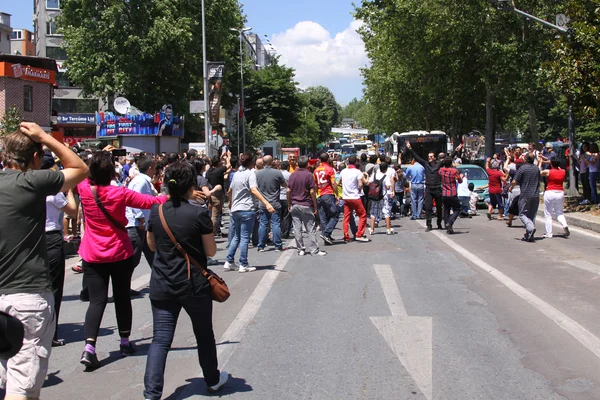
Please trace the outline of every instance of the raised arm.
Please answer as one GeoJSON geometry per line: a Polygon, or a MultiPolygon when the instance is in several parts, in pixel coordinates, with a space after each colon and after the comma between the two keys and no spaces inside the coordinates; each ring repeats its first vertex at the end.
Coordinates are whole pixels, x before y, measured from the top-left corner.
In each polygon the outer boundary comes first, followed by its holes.
{"type": "Polygon", "coordinates": [[[405,141],[406,145],[406,146],[412,157],[423,166],[426,167],[427,165],[427,161],[423,159],[414,152],[408,140],[405,141]]]}
{"type": "Polygon", "coordinates": [[[160,196],[156,197],[151,195],[142,194],[123,187],[121,188],[123,196],[126,206],[135,208],[144,209],[151,209],[153,204],[160,204],[164,203],[168,200],[168,196],[160,196]]]}
{"type": "Polygon", "coordinates": [[[64,176],[64,182],[60,191],[65,192],[73,188],[88,176],[89,170],[86,164],[71,150],[41,129],[36,123],[26,122],[22,122],[20,125],[21,132],[37,143],[47,146],[62,162],[64,169],[60,171],[64,176]]]}

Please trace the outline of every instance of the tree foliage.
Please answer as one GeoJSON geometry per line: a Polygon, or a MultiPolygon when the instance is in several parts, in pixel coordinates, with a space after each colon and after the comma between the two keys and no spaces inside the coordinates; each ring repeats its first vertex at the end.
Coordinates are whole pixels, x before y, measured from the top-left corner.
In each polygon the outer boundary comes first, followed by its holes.
{"type": "MultiPolygon", "coordinates": [[[[124,95],[138,108],[151,112],[158,109],[165,103],[173,104],[177,113],[187,109],[189,100],[201,98],[203,85],[201,1],[192,0],[62,0],[61,5],[62,12],[58,21],[60,32],[64,35],[69,79],[82,88],[84,93],[104,98],[116,95],[124,95]]],[[[209,60],[224,61],[227,67],[223,87],[223,93],[229,93],[239,82],[239,53],[237,35],[228,28],[241,26],[244,21],[238,0],[206,0],[207,55],[209,60]]],[[[223,100],[225,105],[235,101],[226,96],[223,100]]]]}
{"type": "Polygon", "coordinates": [[[22,120],[21,115],[19,109],[15,105],[11,105],[4,115],[0,121],[0,136],[3,136],[7,134],[12,133],[19,130],[22,120]]]}

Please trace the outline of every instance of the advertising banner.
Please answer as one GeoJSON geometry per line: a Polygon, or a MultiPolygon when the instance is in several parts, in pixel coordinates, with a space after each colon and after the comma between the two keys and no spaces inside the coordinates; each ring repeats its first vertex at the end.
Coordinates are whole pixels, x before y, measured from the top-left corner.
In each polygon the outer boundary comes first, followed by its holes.
{"type": "Polygon", "coordinates": [[[54,71],[42,69],[20,64],[14,64],[6,62],[0,62],[0,76],[12,77],[14,78],[45,83],[52,84],[52,85],[56,83],[56,74],[54,71]]]}
{"type": "Polygon", "coordinates": [[[209,93],[210,115],[210,120],[211,126],[218,126],[220,122],[220,112],[222,88],[222,83],[224,71],[224,63],[220,62],[208,62],[209,93]]]}
{"type": "Polygon", "coordinates": [[[111,112],[96,112],[95,117],[97,133],[96,136],[100,137],[122,135],[143,135],[184,137],[183,118],[173,115],[173,110],[171,105],[164,105],[160,111],[153,114],[144,113],[138,114],[128,114],[119,116],[111,112]]]}

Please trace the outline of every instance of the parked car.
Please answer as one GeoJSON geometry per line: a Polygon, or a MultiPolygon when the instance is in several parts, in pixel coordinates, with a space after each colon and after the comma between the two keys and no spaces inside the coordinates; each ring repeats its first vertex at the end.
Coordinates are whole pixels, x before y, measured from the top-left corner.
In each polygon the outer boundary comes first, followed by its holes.
{"type": "Polygon", "coordinates": [[[471,164],[465,164],[457,167],[460,173],[464,174],[467,178],[469,183],[473,183],[475,187],[475,191],[479,196],[478,205],[484,205],[486,200],[489,199],[489,192],[488,188],[481,190],[477,190],[478,187],[484,186],[489,183],[489,178],[487,172],[481,167],[477,165],[471,164]]]}

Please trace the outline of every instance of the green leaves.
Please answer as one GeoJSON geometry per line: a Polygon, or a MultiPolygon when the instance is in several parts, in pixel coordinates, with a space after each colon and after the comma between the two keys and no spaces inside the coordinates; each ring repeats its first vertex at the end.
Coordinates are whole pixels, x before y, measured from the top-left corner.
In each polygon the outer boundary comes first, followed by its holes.
{"type": "Polygon", "coordinates": [[[4,115],[0,121],[0,137],[19,130],[22,119],[19,110],[15,105],[11,105],[4,115]]]}

